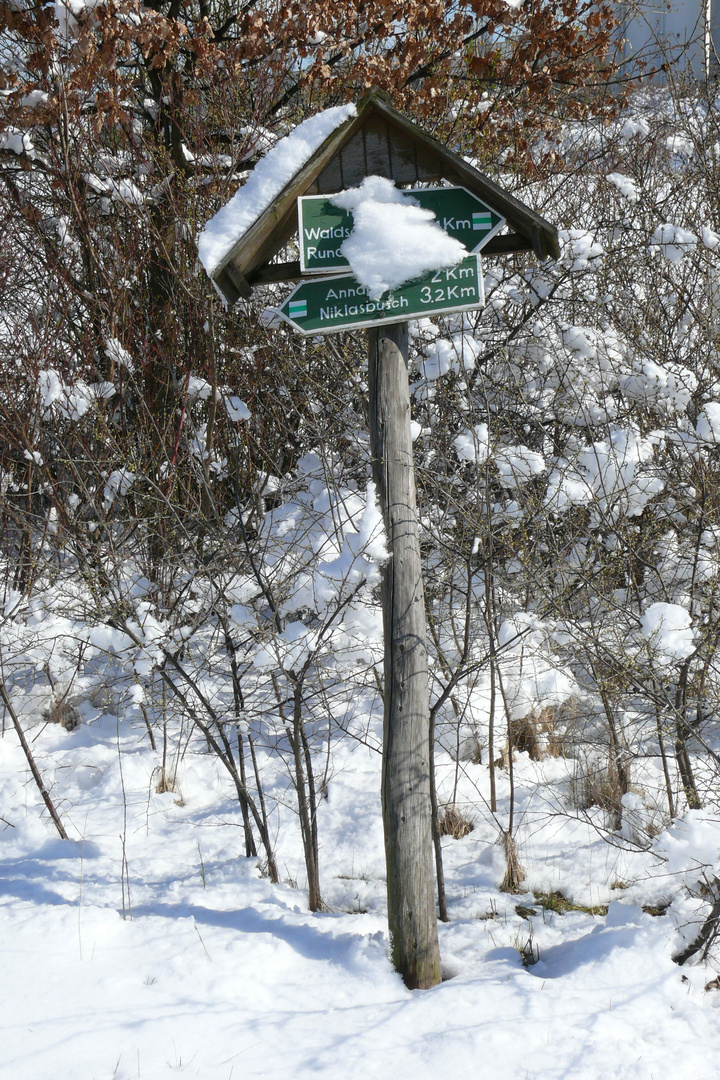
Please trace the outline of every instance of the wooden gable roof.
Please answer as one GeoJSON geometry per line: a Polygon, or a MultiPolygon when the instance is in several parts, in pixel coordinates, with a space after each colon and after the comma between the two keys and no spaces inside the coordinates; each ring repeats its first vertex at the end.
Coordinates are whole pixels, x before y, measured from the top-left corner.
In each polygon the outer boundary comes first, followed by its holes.
{"type": "Polygon", "coordinates": [[[359,185],[367,175],[379,175],[394,181],[398,186],[442,182],[465,187],[505,218],[512,233],[493,237],[482,251],[486,255],[534,250],[538,258],[559,257],[557,228],[394,109],[387,93],[374,88],[360,101],[356,115],[337,127],[240,238],[216,269],[212,278],[231,304],[241,297],[247,297],[254,285],[300,279],[300,262],[270,264],[272,260],[297,232],[297,199],[304,195],[331,194],[359,185]]]}

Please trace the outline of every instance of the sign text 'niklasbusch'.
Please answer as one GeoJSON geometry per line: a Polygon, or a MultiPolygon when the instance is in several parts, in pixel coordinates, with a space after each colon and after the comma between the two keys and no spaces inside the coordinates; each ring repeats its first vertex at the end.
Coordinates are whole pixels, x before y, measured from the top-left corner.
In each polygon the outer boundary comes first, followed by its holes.
{"type": "Polygon", "coordinates": [[[435,271],[384,294],[377,300],[370,297],[366,288],[349,275],[302,281],[277,309],[282,318],[302,334],[316,334],[341,331],[453,312],[481,308],[484,304],[484,289],[480,255],[470,255],[454,267],[435,271]]]}

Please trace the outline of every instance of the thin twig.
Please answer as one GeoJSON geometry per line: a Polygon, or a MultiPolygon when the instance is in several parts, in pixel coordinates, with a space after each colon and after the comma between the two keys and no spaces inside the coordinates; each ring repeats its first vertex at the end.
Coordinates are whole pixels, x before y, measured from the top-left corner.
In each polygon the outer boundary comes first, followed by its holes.
{"type": "Polygon", "coordinates": [[[39,791],[61,838],[67,840],[68,836],[48,791],[45,786],[29,745],[26,739],[18,717],[10,701],[4,682],[0,682],[0,696],[11,718],[26,758],[39,791]]]}

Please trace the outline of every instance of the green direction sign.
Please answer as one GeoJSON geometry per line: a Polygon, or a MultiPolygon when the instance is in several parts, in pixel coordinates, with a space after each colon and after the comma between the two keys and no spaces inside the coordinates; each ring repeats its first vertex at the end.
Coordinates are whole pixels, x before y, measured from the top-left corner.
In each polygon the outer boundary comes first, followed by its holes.
{"type": "MultiPolygon", "coordinates": [[[[299,197],[298,205],[301,271],[305,273],[326,273],[348,268],[348,263],[340,251],[341,245],[353,229],[353,214],[333,205],[327,195],[299,197]]],[[[470,253],[478,251],[504,226],[506,220],[462,186],[440,188],[414,189],[407,192],[424,208],[433,212],[439,225],[451,236],[460,241],[470,253]]]]}
{"type": "Polygon", "coordinates": [[[317,334],[342,331],[440,314],[477,308],[484,306],[484,289],[480,256],[476,254],[467,257],[454,267],[429,273],[384,295],[377,301],[370,298],[366,289],[349,274],[305,281],[298,285],[277,310],[281,317],[302,334],[317,334]]]}

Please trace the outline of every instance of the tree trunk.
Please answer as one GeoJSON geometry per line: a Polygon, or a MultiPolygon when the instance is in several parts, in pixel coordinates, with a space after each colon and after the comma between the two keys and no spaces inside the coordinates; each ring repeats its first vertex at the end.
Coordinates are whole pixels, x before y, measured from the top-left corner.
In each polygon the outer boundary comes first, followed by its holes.
{"type": "Polygon", "coordinates": [[[387,873],[388,913],[393,963],[409,988],[427,988],[441,981],[432,863],[432,819],[430,789],[429,707],[426,634],[410,423],[410,406],[407,367],[408,339],[407,324],[399,323],[368,331],[369,362],[370,434],[374,476],[383,512],[390,558],[383,569],[384,677],[384,734],[382,796],[387,873]]]}
{"type": "Polygon", "coordinates": [[[684,791],[689,809],[701,809],[702,803],[697,788],[690,756],[687,745],[687,736],[692,733],[686,718],[687,688],[690,663],[689,658],[682,665],[675,697],[676,755],[677,762],[684,791]]]}

